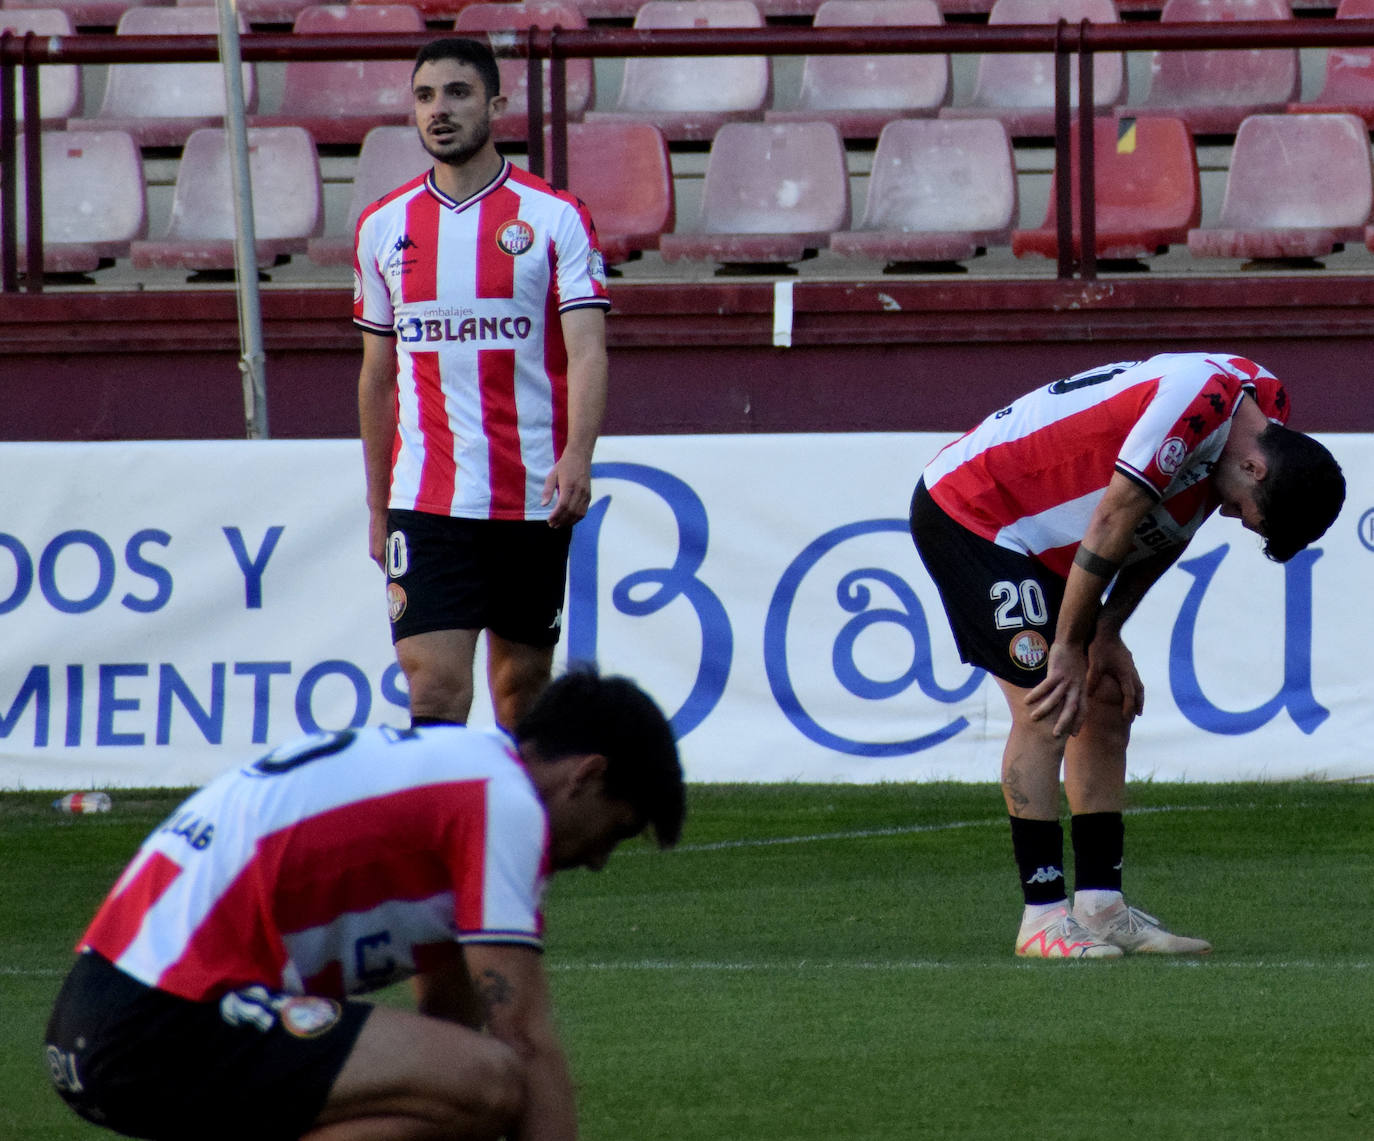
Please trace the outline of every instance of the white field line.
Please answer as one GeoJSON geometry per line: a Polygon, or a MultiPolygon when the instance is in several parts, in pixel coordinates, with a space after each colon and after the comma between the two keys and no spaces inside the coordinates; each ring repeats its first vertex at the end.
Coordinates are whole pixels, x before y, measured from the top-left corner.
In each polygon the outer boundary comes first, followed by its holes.
{"type": "MultiPolygon", "coordinates": [[[[904,973],[951,971],[998,971],[1053,970],[1064,965],[1071,969],[1113,969],[1098,963],[1054,964],[1020,961],[1009,955],[1007,959],[981,962],[925,960],[877,960],[871,961],[821,960],[768,961],[662,960],[653,959],[620,961],[552,962],[548,964],[550,971],[561,973],[670,972],[766,973],[838,972],[842,971],[904,973]]],[[[1154,959],[1159,965],[1177,969],[1215,970],[1312,971],[1340,973],[1368,971],[1374,967],[1372,961],[1262,960],[1229,960],[1223,956],[1213,955],[1199,958],[1173,958],[1162,956],[1154,959]]]]}
{"type": "MultiPolygon", "coordinates": [[[[984,819],[928,824],[807,834],[782,837],[730,840],[707,843],[678,845],[673,851],[680,853],[693,853],[746,848],[780,846],[817,842],[840,841],[940,832],[973,828],[1006,826],[1006,815],[984,819]]],[[[1215,806],[1201,805],[1184,806],[1162,806],[1128,809],[1125,814],[1129,816],[1173,812],[1207,812],[1224,810],[1215,806]]],[[[635,848],[623,848],[623,854],[645,854],[653,849],[635,848]]]]}

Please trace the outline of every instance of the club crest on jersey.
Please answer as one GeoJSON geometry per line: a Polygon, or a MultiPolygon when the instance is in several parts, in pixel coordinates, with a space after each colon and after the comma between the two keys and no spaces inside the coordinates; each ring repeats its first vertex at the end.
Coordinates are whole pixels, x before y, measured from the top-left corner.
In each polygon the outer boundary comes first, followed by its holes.
{"type": "Polygon", "coordinates": [[[392,581],[387,586],[388,615],[391,622],[395,623],[404,615],[407,605],[407,594],[403,587],[392,581]]]}
{"type": "Polygon", "coordinates": [[[1165,440],[1156,453],[1155,461],[1159,469],[1163,474],[1172,476],[1177,473],[1182,466],[1187,454],[1187,446],[1181,438],[1175,436],[1165,440]]]}
{"type": "Polygon", "coordinates": [[[314,1038],[326,1032],[339,1022],[342,1007],[336,1001],[318,996],[293,996],[281,1002],[278,1013],[282,1027],[289,1033],[298,1038],[314,1038]]]}
{"type": "Polygon", "coordinates": [[[530,224],[520,219],[514,219],[503,224],[497,229],[495,239],[497,246],[504,252],[512,256],[518,256],[532,248],[535,238],[534,230],[530,224]]]}
{"type": "Polygon", "coordinates": [[[1042,635],[1035,631],[1024,631],[1017,634],[1009,644],[1009,654],[1013,662],[1020,668],[1026,670],[1035,670],[1043,664],[1048,654],[1048,643],[1042,635]]]}

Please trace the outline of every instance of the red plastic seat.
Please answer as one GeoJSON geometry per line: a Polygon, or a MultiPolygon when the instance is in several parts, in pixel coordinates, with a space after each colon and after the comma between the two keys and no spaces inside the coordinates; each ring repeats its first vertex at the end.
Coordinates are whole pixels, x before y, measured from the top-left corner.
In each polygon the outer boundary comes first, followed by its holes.
{"type": "MultiPolygon", "coordinates": [[[[160,239],[133,242],[130,259],[136,268],[183,268],[197,271],[234,269],[236,225],[227,137],[222,129],[204,129],[194,132],[187,141],[177,172],[168,230],[160,239]]],[[[315,145],[307,132],[299,126],[249,129],[248,140],[257,264],[268,268],[286,255],[305,252],[310,238],[319,234],[323,219],[320,171],[315,145]]]]}
{"type": "Polygon", "coordinates": [[[977,255],[989,246],[1008,244],[1017,215],[1018,197],[1012,146],[1006,127],[997,119],[895,120],[883,128],[875,150],[863,218],[855,229],[831,235],[830,250],[839,256],[886,261],[891,269],[902,263],[952,264],[977,255]]]}
{"type": "MultiPolygon", "coordinates": [[[[316,3],[316,0],[236,0],[236,7],[241,17],[251,25],[276,24],[292,24],[300,12],[316,3]]],[[[184,7],[214,6],[215,0],[175,0],[176,5],[184,7]]]]}
{"type": "MultiPolygon", "coordinates": [[[[58,9],[66,14],[75,29],[112,29],[127,10],[145,5],[139,0],[0,0],[0,8],[14,11],[44,9],[58,9]]],[[[155,5],[167,4],[171,0],[152,0],[155,5]]]]}
{"type": "MultiPolygon", "coordinates": [[[[942,108],[939,113],[942,118],[998,118],[1014,137],[1045,137],[1054,135],[1054,59],[1052,53],[998,53],[978,56],[973,91],[968,104],[942,108]]],[[[1053,24],[1062,19],[1075,26],[1085,19],[1099,24],[1120,22],[1114,0],[996,0],[988,19],[989,24],[1053,24]]],[[[1094,106],[1101,111],[1120,103],[1125,93],[1124,54],[1101,52],[1094,57],[1094,106]]],[[[1078,67],[1076,58],[1071,64],[1071,105],[1077,107],[1078,67]]]]}
{"type": "MultiPolygon", "coordinates": [[[[48,128],[61,127],[66,119],[79,110],[81,97],[80,72],[77,66],[63,65],[44,65],[39,68],[39,106],[43,125],[48,128]]],[[[30,31],[38,36],[71,36],[75,27],[67,11],[55,7],[14,10],[0,7],[0,33],[7,31],[21,36],[30,31]]],[[[19,85],[19,121],[23,121],[24,113],[22,85],[19,85]]]]}
{"type": "MultiPolygon", "coordinates": [[[[1299,56],[1296,48],[1280,49],[1190,50],[1157,51],[1151,55],[1151,84],[1144,98],[1120,110],[1121,116],[1166,115],[1185,119],[1194,134],[1234,134],[1243,119],[1252,114],[1281,112],[1298,97],[1300,89],[1299,56]]],[[[1161,23],[1294,19],[1288,0],[1168,0],[1161,14],[1161,23]]]]}
{"type": "MultiPolygon", "coordinates": [[[[1311,101],[1289,103],[1288,110],[1294,112],[1323,113],[1351,113],[1360,115],[1367,124],[1374,125],[1374,43],[1365,46],[1333,48],[1327,52],[1323,88],[1311,101]]],[[[1342,0],[1335,14],[1337,19],[1374,19],[1374,0],[1342,0]]]]}
{"type": "Polygon", "coordinates": [[[427,171],[433,164],[433,160],[423,147],[415,127],[383,126],[373,128],[364,138],[353,174],[348,211],[343,233],[323,235],[309,239],[307,250],[310,260],[320,265],[350,265],[353,261],[355,232],[358,219],[365,208],[412,178],[427,171]]]}
{"type": "MultiPolygon", "coordinates": [[[[670,141],[710,141],[724,123],[761,119],[770,93],[770,63],[766,56],[729,56],[721,57],[630,57],[625,61],[622,84],[613,109],[588,111],[585,118],[590,121],[642,121],[658,126],[670,141]]],[[[635,28],[763,27],[763,18],[753,0],[646,0],[635,15],[635,28]]]]}
{"type": "MultiPolygon", "coordinates": [[[[102,104],[94,117],[68,120],[71,129],[122,130],[132,133],[142,147],[181,146],[195,129],[222,125],[226,104],[223,77],[219,63],[127,63],[109,65],[102,104]]],[[[217,35],[218,15],[214,8],[141,7],[128,9],[120,18],[116,34],[136,36],[217,35]]],[[[245,109],[251,112],[256,106],[255,72],[251,62],[241,65],[245,109]]],[[[240,31],[247,30],[246,21],[240,16],[240,31]]]]}
{"type": "Polygon", "coordinates": [[[658,248],[661,236],[673,229],[676,217],[672,169],[668,143],[661,131],[647,123],[571,123],[568,128],[568,189],[584,201],[590,211],[606,263],[612,266],[638,257],[641,251],[658,248]]]}
{"type": "MultiPolygon", "coordinates": [[[[410,0],[426,22],[432,25],[441,25],[454,19],[461,10],[475,0],[410,0]]],[[[361,5],[376,3],[394,3],[396,0],[352,0],[352,2],[361,5]]]]}
{"type": "MultiPolygon", "coordinates": [[[[44,271],[51,273],[87,273],[129,253],[131,242],[146,233],[145,185],[141,154],[133,138],[126,132],[84,131],[44,131],[41,142],[44,271]]],[[[18,165],[18,205],[19,265],[24,266],[26,221],[22,151],[18,165]]]]}
{"type": "MultiPolygon", "coordinates": [[[[482,2],[471,4],[459,12],[453,29],[459,35],[476,32],[525,31],[531,27],[579,29],[587,27],[585,18],[577,7],[563,0],[527,0],[512,2],[482,2]]],[[[501,89],[508,99],[507,112],[493,123],[493,136],[499,140],[526,139],[528,134],[527,63],[524,59],[500,59],[501,89]]],[[[593,99],[593,61],[589,59],[570,59],[565,61],[566,103],[570,120],[580,120],[593,99]]],[[[545,115],[547,120],[551,98],[550,66],[546,60],[543,64],[545,115]]]]}
{"type": "Polygon", "coordinates": [[[799,261],[827,244],[831,233],[848,227],[850,215],[849,183],[844,142],[832,123],[730,123],[722,127],[712,143],[704,178],[700,223],[694,232],[663,234],[659,249],[665,261],[706,260],[735,264],[779,264],[799,261]]]}
{"type": "MultiPolygon", "coordinates": [[[[948,97],[950,74],[949,57],[943,54],[822,55],[804,57],[797,107],[765,112],[767,121],[828,121],[834,123],[846,138],[876,138],[884,125],[893,119],[935,114],[948,97]]],[[[814,25],[864,27],[891,26],[940,26],[944,21],[935,0],[824,0],[815,14],[814,25]]]]}
{"type": "Polygon", "coordinates": [[[1218,226],[1190,231],[1187,248],[1194,256],[1260,259],[1313,259],[1332,253],[1348,241],[1362,241],[1374,204],[1374,170],[1366,125],[1358,116],[1343,114],[1254,115],[1241,123],[1233,148],[1218,226]]]}
{"type": "MultiPolygon", "coordinates": [[[[1164,252],[1170,244],[1187,243],[1189,230],[1198,226],[1201,218],[1201,196],[1196,148],[1186,124],[1181,119],[1164,117],[1096,119],[1094,140],[1095,244],[1096,257],[1106,259],[1143,259],[1164,252]]],[[[1011,239],[1016,257],[1037,256],[1058,258],[1056,176],[1052,176],[1045,220],[1038,229],[1015,231],[1011,239]]],[[[1074,256],[1081,256],[1078,148],[1078,123],[1074,121],[1071,134],[1074,256]]]]}
{"type": "MultiPolygon", "coordinates": [[[[273,113],[250,116],[249,123],[254,127],[297,125],[304,127],[319,144],[358,143],[375,126],[400,126],[413,121],[413,105],[410,85],[412,62],[407,60],[341,60],[319,61],[288,60],[284,65],[282,94],[279,107],[273,113]]],[[[303,9],[294,23],[295,34],[367,34],[389,32],[422,33],[426,26],[418,11],[408,4],[362,5],[323,4],[303,9]]]]}

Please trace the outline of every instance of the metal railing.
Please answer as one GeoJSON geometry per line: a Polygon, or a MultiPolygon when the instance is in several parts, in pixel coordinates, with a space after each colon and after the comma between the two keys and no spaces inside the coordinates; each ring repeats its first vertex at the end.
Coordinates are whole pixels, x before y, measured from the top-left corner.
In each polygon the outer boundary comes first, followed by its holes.
{"type": "MultiPolygon", "coordinates": [[[[1069,171],[1072,141],[1071,62],[1079,58],[1078,100],[1079,184],[1078,232],[1075,236],[1072,179],[1055,180],[1059,278],[1096,278],[1093,118],[1113,111],[1094,107],[1093,59],[1097,53],[1219,49],[1368,47],[1374,44],[1374,19],[1297,18],[1293,20],[1222,23],[1059,23],[1055,25],[948,25],[932,27],[799,27],[656,29],[597,27],[585,29],[534,29],[491,36],[499,55],[550,61],[550,90],[545,94],[542,67],[528,68],[528,151],[530,168],[559,186],[567,185],[565,61],[578,58],[756,55],[1045,53],[1055,58],[1055,169],[1069,171]],[[547,102],[551,143],[546,155],[543,126],[547,102]]],[[[209,35],[156,37],[85,34],[71,37],[0,33],[0,292],[18,290],[16,154],[22,144],[25,163],[25,289],[42,291],[41,126],[37,115],[28,115],[18,130],[17,112],[20,89],[27,107],[38,106],[38,69],[50,65],[219,61],[217,37],[209,35]]],[[[247,34],[241,39],[244,62],[407,59],[442,32],[353,35],[247,34]]]]}

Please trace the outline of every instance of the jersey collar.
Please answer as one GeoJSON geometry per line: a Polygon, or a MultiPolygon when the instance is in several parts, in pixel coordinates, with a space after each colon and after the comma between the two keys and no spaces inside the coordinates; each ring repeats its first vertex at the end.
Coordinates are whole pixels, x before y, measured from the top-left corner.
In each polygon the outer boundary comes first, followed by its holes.
{"type": "Polygon", "coordinates": [[[466,199],[461,201],[454,199],[438,188],[435,182],[433,167],[424,178],[427,191],[438,200],[441,204],[455,212],[461,212],[484,198],[503,185],[510,175],[511,165],[508,159],[503,158],[500,169],[491,181],[482,188],[466,199]]]}

